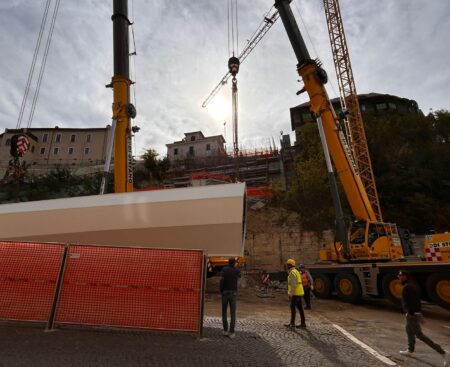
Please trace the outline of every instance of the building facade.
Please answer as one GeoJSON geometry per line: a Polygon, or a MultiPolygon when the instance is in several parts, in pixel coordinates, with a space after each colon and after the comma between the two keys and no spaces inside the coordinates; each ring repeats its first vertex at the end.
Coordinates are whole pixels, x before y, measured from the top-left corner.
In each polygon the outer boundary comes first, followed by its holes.
{"type": "MultiPolygon", "coordinates": [[[[362,115],[371,115],[380,116],[390,114],[398,114],[419,113],[421,112],[416,101],[388,94],[370,93],[368,94],[362,94],[358,95],[358,98],[362,115]]],[[[301,126],[308,122],[313,122],[314,118],[309,109],[310,103],[307,102],[290,109],[292,131],[296,131],[296,141],[298,141],[298,135],[301,126]]],[[[331,100],[333,107],[338,115],[341,111],[340,98],[335,98],[331,100]]]]}
{"type": "Polygon", "coordinates": [[[22,160],[33,166],[41,166],[46,165],[50,166],[63,165],[82,166],[100,164],[105,162],[107,142],[111,126],[109,125],[104,128],[60,128],[56,126],[52,128],[9,129],[6,129],[4,133],[0,134],[0,162],[2,162],[2,166],[6,166],[11,158],[10,154],[11,138],[17,134],[27,135],[31,145],[22,158],[22,160]]]}
{"type": "Polygon", "coordinates": [[[181,161],[181,160],[202,158],[226,156],[225,141],[222,135],[220,135],[205,137],[201,131],[185,133],[185,137],[181,141],[177,141],[166,145],[167,149],[167,155],[170,162],[181,161]]]}

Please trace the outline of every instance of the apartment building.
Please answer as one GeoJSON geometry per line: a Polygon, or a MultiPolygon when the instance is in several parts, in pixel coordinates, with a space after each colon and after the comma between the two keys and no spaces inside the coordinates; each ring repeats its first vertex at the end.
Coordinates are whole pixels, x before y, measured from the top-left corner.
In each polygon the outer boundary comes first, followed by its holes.
{"type": "Polygon", "coordinates": [[[201,131],[196,131],[183,134],[186,136],[181,141],[177,141],[166,145],[167,149],[167,155],[170,162],[178,161],[193,158],[202,158],[222,156],[226,157],[225,140],[222,135],[220,135],[205,137],[201,131]]]}
{"type": "Polygon", "coordinates": [[[10,151],[11,139],[13,135],[20,134],[29,136],[30,146],[28,150],[24,155],[22,159],[31,165],[42,166],[67,165],[80,166],[99,164],[105,162],[107,141],[111,126],[108,125],[104,128],[60,128],[56,126],[52,128],[8,129],[6,129],[0,136],[0,161],[2,166],[5,166],[11,158],[10,151]]]}

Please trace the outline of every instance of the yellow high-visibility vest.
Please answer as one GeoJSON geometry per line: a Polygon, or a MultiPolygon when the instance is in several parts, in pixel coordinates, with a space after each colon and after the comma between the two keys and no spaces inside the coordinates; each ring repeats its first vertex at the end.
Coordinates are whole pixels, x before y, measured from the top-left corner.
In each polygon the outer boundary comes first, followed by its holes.
{"type": "Polygon", "coordinates": [[[293,296],[303,296],[304,294],[304,290],[302,284],[302,278],[299,271],[295,268],[291,268],[291,269],[288,276],[288,295],[293,296]]]}

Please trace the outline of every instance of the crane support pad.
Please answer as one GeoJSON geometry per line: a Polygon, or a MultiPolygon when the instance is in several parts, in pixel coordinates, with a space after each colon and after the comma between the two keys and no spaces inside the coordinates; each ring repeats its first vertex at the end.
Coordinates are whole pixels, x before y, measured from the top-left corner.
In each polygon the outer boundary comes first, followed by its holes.
{"type": "Polygon", "coordinates": [[[47,322],[54,314],[54,325],[64,324],[176,331],[200,333],[202,325],[202,312],[205,272],[205,258],[203,250],[185,250],[107,246],[51,244],[18,242],[0,242],[1,284],[2,305],[0,311],[0,319],[47,322]],[[64,248],[67,255],[63,261],[64,248]],[[60,278],[60,287],[56,286],[60,278]]]}

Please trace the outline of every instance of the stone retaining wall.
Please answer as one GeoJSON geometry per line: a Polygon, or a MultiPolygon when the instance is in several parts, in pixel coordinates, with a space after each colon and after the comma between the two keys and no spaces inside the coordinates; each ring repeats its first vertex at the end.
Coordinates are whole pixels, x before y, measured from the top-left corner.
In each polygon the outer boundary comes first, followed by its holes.
{"type": "Polygon", "coordinates": [[[285,261],[289,258],[293,258],[299,263],[311,264],[318,260],[319,256],[319,251],[322,246],[333,240],[333,234],[331,230],[325,231],[319,234],[314,232],[302,230],[300,216],[296,213],[287,211],[283,209],[271,208],[266,208],[258,210],[249,210],[247,214],[247,230],[245,248],[246,252],[249,256],[247,269],[252,270],[266,270],[270,272],[283,270],[285,261]]]}

